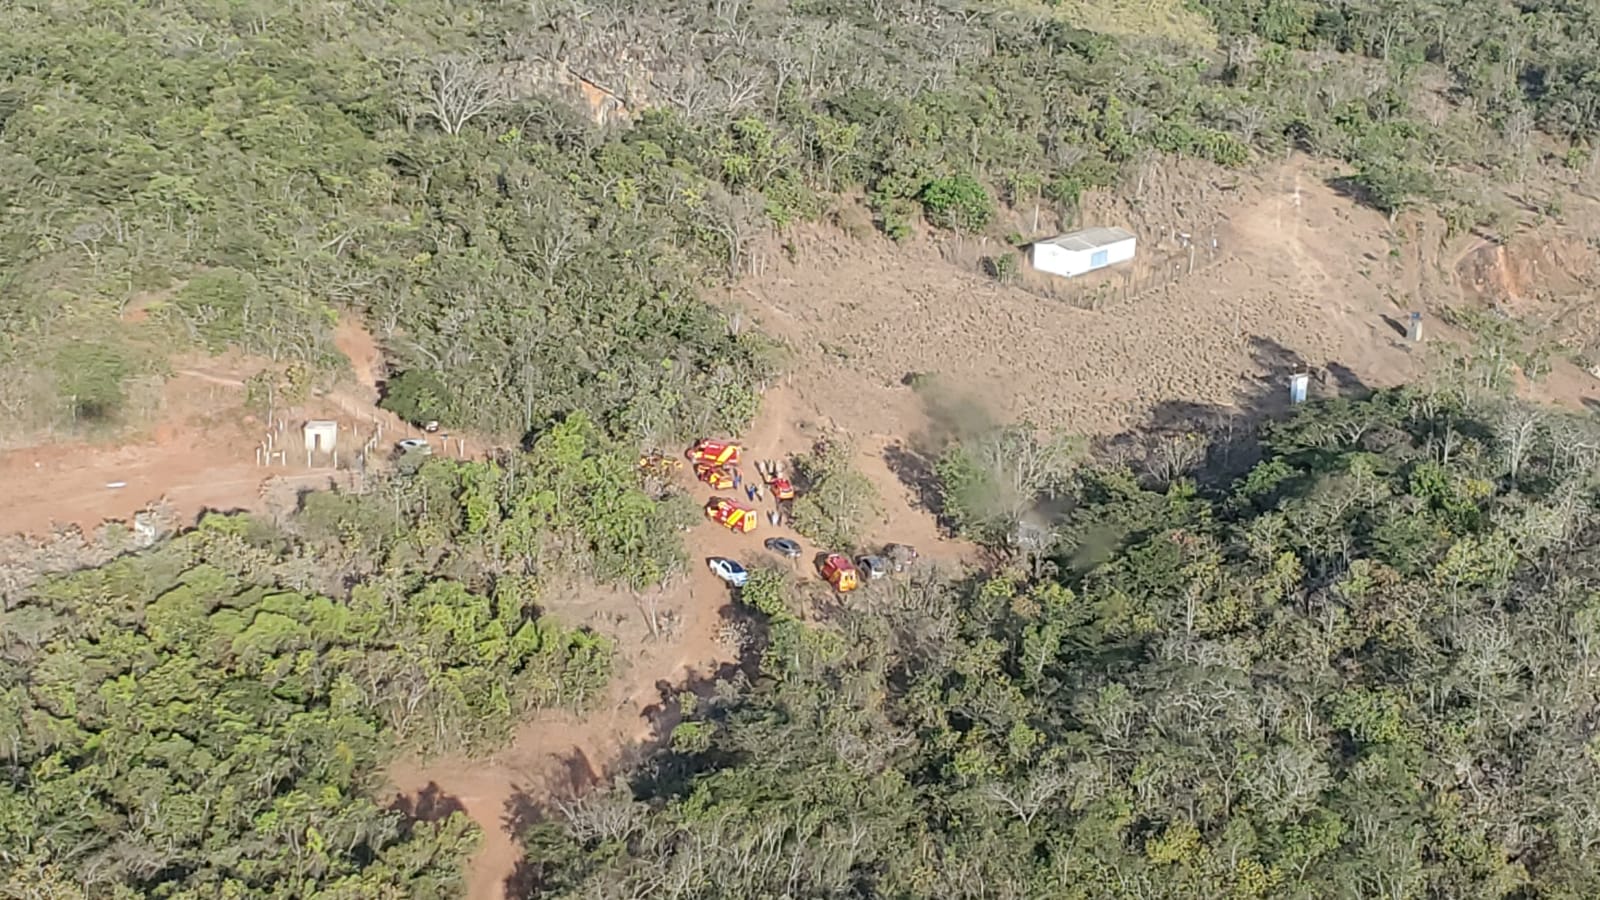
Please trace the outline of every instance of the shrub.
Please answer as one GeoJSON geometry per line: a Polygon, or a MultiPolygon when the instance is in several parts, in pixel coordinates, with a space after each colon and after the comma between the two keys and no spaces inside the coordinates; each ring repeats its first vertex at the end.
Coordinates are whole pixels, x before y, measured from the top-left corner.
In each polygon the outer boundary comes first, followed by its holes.
{"type": "Polygon", "coordinates": [[[443,383],[435,374],[422,370],[406,370],[386,383],[380,407],[389,411],[412,423],[422,423],[439,418],[446,413],[448,393],[443,383]]]}
{"type": "Polygon", "coordinates": [[[741,602],[773,620],[781,620],[793,618],[786,601],[787,588],[785,577],[780,571],[770,568],[758,568],[751,571],[747,583],[739,590],[739,598],[741,602]]]}
{"type": "Polygon", "coordinates": [[[793,525],[798,532],[831,549],[843,549],[855,546],[861,536],[863,523],[877,512],[877,497],[871,483],[850,464],[851,450],[846,444],[829,443],[820,446],[811,454],[798,458],[795,467],[802,492],[793,505],[793,525]]]}
{"type": "Polygon", "coordinates": [[[125,379],[132,373],[132,365],[122,350],[113,344],[93,341],[81,341],[70,344],[61,350],[56,358],[59,390],[63,400],[67,401],[75,417],[93,421],[107,421],[115,419],[123,404],[125,379]]]}
{"type": "Polygon", "coordinates": [[[898,243],[910,238],[913,234],[911,221],[914,214],[914,207],[909,201],[894,199],[882,203],[878,208],[881,228],[886,236],[898,243]]]}
{"type": "Polygon", "coordinates": [[[919,194],[919,199],[933,224],[950,229],[976,233],[982,231],[993,219],[995,212],[994,200],[977,180],[969,175],[962,174],[936,179],[928,183],[919,194]]]}
{"type": "Polygon", "coordinates": [[[1014,252],[1000,255],[985,257],[982,262],[983,269],[986,274],[1003,283],[1013,282],[1019,274],[1018,256],[1014,252]]]}

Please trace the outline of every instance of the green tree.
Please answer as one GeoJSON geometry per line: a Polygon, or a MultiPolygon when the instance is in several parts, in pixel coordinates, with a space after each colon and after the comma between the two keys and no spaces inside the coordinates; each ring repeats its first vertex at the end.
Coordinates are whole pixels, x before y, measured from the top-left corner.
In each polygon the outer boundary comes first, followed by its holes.
{"type": "MultiPolygon", "coordinates": [[[[657,885],[663,871],[679,873],[699,896],[864,893],[880,896],[1040,896],[1092,882],[1097,896],[1363,896],[1383,891],[1513,897],[1532,891],[1583,895],[1600,885],[1600,870],[1581,848],[1600,828],[1585,797],[1600,781],[1600,762],[1582,728],[1590,705],[1566,689],[1595,659],[1592,512],[1563,520],[1575,540],[1505,548],[1530,538],[1524,509],[1554,510],[1593,474],[1550,443],[1526,441],[1521,488],[1501,481],[1493,418],[1505,410],[1403,389],[1362,401],[1306,404],[1271,439],[1267,459],[1235,490],[1179,484],[1152,490],[1120,471],[1089,468],[1070,486],[1068,535],[1108,534],[1109,552],[1045,574],[925,579],[808,624],[787,615],[770,581],[756,582],[756,606],[774,613],[760,678],[747,690],[692,709],[673,747],[649,762],[620,834],[597,832],[586,815],[544,829],[527,850],[557,896],[587,896],[657,885]],[[1385,564],[1377,537],[1386,527],[1433,516],[1446,533],[1435,564],[1402,571],[1385,564]],[[1497,820],[1574,835],[1530,848],[1497,820]],[[1501,782],[1463,789],[1461,769],[1500,771],[1501,782]],[[1460,429],[1448,462],[1439,453],[1441,418],[1460,429]],[[1518,703],[1538,703],[1540,717],[1506,715],[1518,703]]],[[[1592,440],[1595,425],[1571,419],[1592,440]]]]}
{"type": "Polygon", "coordinates": [[[985,188],[971,175],[959,174],[931,180],[921,191],[919,199],[934,223],[946,228],[974,233],[983,231],[993,219],[995,211],[994,202],[985,188]]]}
{"type": "Polygon", "coordinates": [[[796,458],[794,467],[799,495],[793,504],[793,523],[796,530],[820,544],[843,551],[857,546],[879,511],[878,497],[870,481],[855,468],[852,460],[853,450],[847,443],[835,441],[821,443],[812,453],[796,458]]]}
{"type": "Polygon", "coordinates": [[[449,393],[441,379],[432,373],[421,370],[407,370],[388,380],[384,387],[384,395],[379,405],[409,422],[416,424],[439,420],[439,416],[447,415],[449,393]]]}

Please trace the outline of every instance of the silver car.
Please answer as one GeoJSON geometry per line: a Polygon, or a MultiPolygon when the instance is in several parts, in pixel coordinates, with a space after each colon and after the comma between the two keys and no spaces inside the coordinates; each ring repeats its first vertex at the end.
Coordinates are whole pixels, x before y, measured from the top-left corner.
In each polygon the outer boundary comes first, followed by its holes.
{"type": "Polygon", "coordinates": [[[858,569],[869,579],[874,580],[882,578],[889,574],[891,566],[889,560],[881,556],[869,555],[860,557],[856,560],[858,569]]]}
{"type": "Polygon", "coordinates": [[[767,550],[790,559],[798,558],[803,552],[801,547],[797,542],[787,538],[779,537],[775,537],[765,540],[764,545],[767,550]]]}

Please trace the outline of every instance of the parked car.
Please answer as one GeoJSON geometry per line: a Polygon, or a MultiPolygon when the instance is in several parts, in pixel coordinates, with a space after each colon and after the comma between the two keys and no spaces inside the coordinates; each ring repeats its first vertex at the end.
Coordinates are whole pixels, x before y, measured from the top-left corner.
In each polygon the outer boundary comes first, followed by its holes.
{"type": "Polygon", "coordinates": [[[420,455],[429,455],[432,451],[431,445],[427,440],[413,438],[399,441],[395,446],[396,454],[401,456],[415,452],[420,455]]]}
{"type": "Polygon", "coordinates": [[[774,537],[766,540],[763,544],[767,550],[790,559],[799,558],[803,552],[801,547],[796,541],[781,537],[774,537]]]}
{"type": "Polygon", "coordinates": [[[742,587],[748,580],[748,571],[738,562],[725,558],[715,557],[708,560],[708,568],[719,578],[733,587],[742,587]]]}
{"type": "Polygon", "coordinates": [[[889,572],[891,567],[889,560],[881,556],[871,555],[858,557],[856,562],[858,569],[866,575],[869,580],[884,578],[889,572]]]}
{"type": "Polygon", "coordinates": [[[885,546],[882,555],[888,558],[892,563],[896,571],[904,571],[917,560],[919,555],[916,549],[910,545],[894,543],[885,546]]]}

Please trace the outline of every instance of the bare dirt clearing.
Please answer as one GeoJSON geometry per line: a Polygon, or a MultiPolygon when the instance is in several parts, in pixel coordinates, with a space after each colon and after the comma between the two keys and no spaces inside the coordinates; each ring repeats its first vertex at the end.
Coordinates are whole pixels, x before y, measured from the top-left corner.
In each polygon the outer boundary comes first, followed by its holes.
{"type": "MultiPolygon", "coordinates": [[[[909,383],[935,372],[984,418],[1023,419],[1102,436],[1169,420],[1270,413],[1286,407],[1285,373],[1303,367],[1322,371],[1324,392],[1390,385],[1427,376],[1432,363],[1427,344],[1467,340],[1433,314],[1455,304],[1503,306],[1528,315],[1577,351],[1593,338],[1592,306],[1569,301],[1586,286],[1594,255],[1582,236],[1517,240],[1505,247],[1470,236],[1447,242],[1437,221],[1412,222],[1402,241],[1382,215],[1359,207],[1335,188],[1332,174],[1294,162],[1255,189],[1154,173],[1138,211],[1091,202],[1087,219],[1175,233],[1178,223],[1214,222],[1219,241],[1217,259],[1168,285],[1092,311],[978,274],[976,259],[994,247],[846,237],[833,227],[805,226],[788,235],[789,253],[730,294],[764,332],[784,340],[794,353],[787,377],[765,394],[761,416],[742,440],[750,460],[801,453],[820,437],[846,437],[882,502],[882,515],[867,527],[871,543],[911,542],[933,561],[970,562],[973,548],[944,539],[927,507],[927,455],[949,423],[909,383]],[[1430,311],[1423,347],[1403,340],[1405,314],[1418,308],[1430,311]]],[[[462,809],[484,829],[484,844],[469,866],[469,898],[521,896],[519,832],[556,802],[620,772],[633,753],[665,741],[677,719],[676,695],[736,674],[736,648],[722,638],[732,595],[703,565],[708,556],[730,556],[750,565],[769,558],[760,541],[786,528],[739,536],[703,522],[689,532],[690,571],[669,588],[644,596],[581,585],[545,598],[549,613],[616,638],[621,667],[605,700],[589,715],[547,713],[522,724],[508,748],[486,759],[401,760],[389,772],[395,804],[428,817],[462,809]],[[647,628],[647,608],[671,615],[659,635],[647,628]]],[[[183,366],[166,388],[161,426],[113,446],[51,444],[0,454],[0,487],[14,498],[10,530],[41,531],[53,524],[124,518],[162,496],[188,518],[203,508],[262,509],[264,479],[282,474],[286,490],[325,483],[332,472],[257,469],[252,450],[264,426],[243,410],[248,366],[208,359],[183,366]]],[[[347,318],[336,336],[356,375],[320,396],[304,411],[401,436],[404,426],[376,408],[383,359],[370,335],[347,318]]],[[[1579,409],[1599,395],[1600,381],[1564,361],[1529,393],[1579,409]]],[[[712,492],[694,483],[697,501],[712,492]]],[[[815,582],[804,560],[796,571],[815,582]]]]}
{"type": "MultiPolygon", "coordinates": [[[[1331,174],[1296,163],[1218,218],[1219,259],[1172,284],[1098,310],[1084,309],[978,274],[976,242],[954,249],[923,239],[898,247],[881,238],[852,239],[829,227],[800,228],[789,238],[790,252],[732,293],[731,299],[749,312],[760,329],[785,341],[796,356],[788,382],[807,405],[853,427],[886,434],[911,435],[920,404],[906,386],[908,375],[933,372],[980,395],[1000,418],[1027,419],[1094,436],[1139,427],[1159,408],[1232,408],[1246,413],[1277,411],[1287,405],[1285,374],[1301,366],[1326,373],[1326,390],[1387,386],[1419,378],[1427,371],[1428,349],[1405,342],[1403,320],[1415,308],[1432,310],[1461,301],[1463,294],[1436,223],[1421,222],[1407,241],[1395,240],[1385,216],[1357,205],[1330,185],[1331,174]]],[[[1464,336],[1430,314],[1426,325],[1428,341],[1462,341],[1464,336]]],[[[1167,221],[1192,221],[1199,217],[1175,211],[1167,221]]]]}
{"type": "MultiPolygon", "coordinates": [[[[174,358],[172,375],[161,388],[155,424],[146,430],[99,441],[60,442],[48,439],[0,452],[0,489],[10,501],[4,531],[40,535],[54,528],[76,526],[88,531],[106,520],[126,520],[148,505],[164,500],[182,522],[191,522],[204,510],[262,510],[292,507],[298,491],[349,483],[351,466],[362,443],[382,430],[386,444],[417,432],[377,405],[382,360],[374,340],[353,317],[345,317],[336,331],[336,345],[352,362],[356,380],[341,379],[303,403],[277,413],[284,426],[274,434],[275,446],[288,450],[280,465],[259,466],[255,453],[271,425],[250,411],[246,383],[267,364],[262,360],[238,355],[174,358]],[[340,424],[340,467],[324,456],[307,463],[296,428],[309,418],[332,419],[340,424]]],[[[468,453],[486,449],[476,438],[468,438],[468,453]]]]}
{"type": "Polygon", "coordinates": [[[331,468],[306,468],[304,461],[266,468],[257,466],[253,450],[266,426],[242,411],[244,389],[235,378],[197,370],[178,373],[164,385],[161,422],[145,433],[126,436],[109,443],[48,443],[0,453],[0,490],[9,498],[6,531],[39,534],[60,526],[77,526],[87,531],[107,520],[125,520],[144,507],[165,499],[182,521],[191,521],[203,510],[260,509],[270,497],[269,479],[293,488],[325,486],[337,473],[331,468]]]}
{"type": "MultiPolygon", "coordinates": [[[[620,669],[605,700],[590,715],[543,714],[521,725],[508,748],[485,760],[459,757],[401,761],[389,771],[396,806],[409,810],[464,811],[484,830],[484,842],[468,866],[468,898],[478,900],[524,896],[520,832],[552,807],[619,772],[634,755],[664,743],[679,718],[678,692],[711,690],[717,680],[737,677],[737,649],[722,636],[733,602],[732,592],[703,565],[710,556],[732,557],[749,566],[780,561],[762,548],[762,540],[775,534],[800,539],[786,528],[773,528],[764,523],[754,534],[734,534],[710,522],[699,523],[685,536],[690,558],[687,576],[659,592],[638,598],[625,591],[580,587],[547,597],[546,610],[569,624],[586,625],[617,640],[620,669]],[[643,608],[651,605],[671,622],[660,636],[650,634],[643,608]]],[[[882,499],[883,515],[869,526],[870,545],[892,542],[913,543],[930,562],[958,564],[971,556],[971,546],[942,537],[931,514],[915,508],[914,499],[885,461],[884,450],[895,439],[871,433],[852,436],[859,464],[882,499]]],[[[753,475],[755,459],[780,459],[806,450],[823,434],[840,435],[835,425],[806,408],[792,391],[779,387],[765,394],[761,415],[740,441],[745,450],[745,471],[753,475]]],[[[808,551],[794,566],[798,577],[825,591],[806,561],[816,548],[802,540],[808,551]]],[[[699,503],[714,493],[682,471],[677,478],[699,503]]]]}

